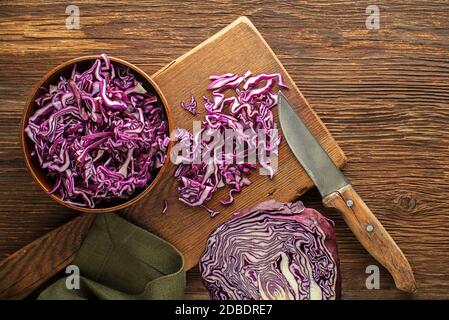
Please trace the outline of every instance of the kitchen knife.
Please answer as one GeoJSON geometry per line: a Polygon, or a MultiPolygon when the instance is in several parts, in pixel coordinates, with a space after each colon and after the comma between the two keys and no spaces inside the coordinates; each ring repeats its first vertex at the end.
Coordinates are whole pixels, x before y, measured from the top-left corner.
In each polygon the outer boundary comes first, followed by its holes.
{"type": "Polygon", "coordinates": [[[323,202],[326,207],[338,209],[347,224],[358,240],[371,255],[390,272],[398,289],[409,292],[416,291],[416,282],[410,265],[403,253],[382,225],[356,192],[351,185],[304,123],[292,108],[283,93],[279,91],[278,102],[280,124],[288,144],[296,157],[314,183],[323,197],[323,202]]]}

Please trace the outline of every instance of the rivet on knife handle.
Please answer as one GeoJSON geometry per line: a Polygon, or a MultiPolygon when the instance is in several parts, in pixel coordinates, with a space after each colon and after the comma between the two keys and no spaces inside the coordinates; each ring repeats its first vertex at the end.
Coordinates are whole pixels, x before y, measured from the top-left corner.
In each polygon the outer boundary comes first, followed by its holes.
{"type": "Polygon", "coordinates": [[[345,221],[359,241],[373,257],[389,271],[393,278],[397,287],[401,290],[411,292],[416,291],[416,284],[411,267],[403,253],[382,225],[356,192],[351,185],[347,185],[335,192],[323,198],[323,202],[326,207],[334,208],[340,211],[345,221]]]}

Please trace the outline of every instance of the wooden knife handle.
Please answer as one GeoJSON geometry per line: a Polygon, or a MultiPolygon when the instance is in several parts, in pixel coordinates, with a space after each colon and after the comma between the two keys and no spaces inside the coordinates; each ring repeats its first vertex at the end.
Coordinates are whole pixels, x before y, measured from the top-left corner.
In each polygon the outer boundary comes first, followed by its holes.
{"type": "Polygon", "coordinates": [[[401,250],[397,245],[389,234],[375,216],[356,192],[351,185],[347,185],[339,190],[325,197],[322,201],[326,207],[334,208],[340,211],[345,221],[358,240],[371,255],[390,272],[398,289],[408,292],[412,292],[416,290],[416,284],[411,266],[401,250]]]}

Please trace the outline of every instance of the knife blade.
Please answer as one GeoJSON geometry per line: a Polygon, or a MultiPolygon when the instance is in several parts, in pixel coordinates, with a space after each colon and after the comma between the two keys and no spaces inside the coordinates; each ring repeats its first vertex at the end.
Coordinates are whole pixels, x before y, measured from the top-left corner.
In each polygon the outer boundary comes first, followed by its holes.
{"type": "Polygon", "coordinates": [[[398,289],[409,292],[416,291],[416,284],[411,266],[403,253],[376,217],[367,206],[353,188],[348,180],[338,168],[330,157],[291,106],[283,93],[279,90],[278,99],[279,119],[284,136],[290,148],[323,197],[323,202],[326,207],[335,208],[341,213],[345,221],[358,240],[371,255],[390,272],[398,289]]]}

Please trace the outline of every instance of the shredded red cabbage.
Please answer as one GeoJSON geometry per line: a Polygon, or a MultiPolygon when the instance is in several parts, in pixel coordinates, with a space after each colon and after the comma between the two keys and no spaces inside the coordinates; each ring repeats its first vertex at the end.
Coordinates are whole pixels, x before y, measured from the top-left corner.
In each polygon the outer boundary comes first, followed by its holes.
{"type": "Polygon", "coordinates": [[[165,214],[168,209],[168,202],[169,201],[165,200],[163,202],[163,208],[161,212],[163,214],[165,214]]]}
{"type": "Polygon", "coordinates": [[[205,251],[200,260],[200,272],[204,283],[213,300],[320,300],[339,299],[341,291],[338,254],[333,222],[322,215],[316,210],[304,207],[300,201],[293,203],[282,203],[271,200],[259,205],[252,209],[237,215],[233,219],[222,224],[208,238],[205,251]]]}
{"type": "Polygon", "coordinates": [[[54,186],[50,192],[59,195],[63,201],[74,205],[93,208],[99,204],[114,199],[128,199],[136,192],[147,186],[154,178],[165,161],[169,140],[168,125],[165,112],[156,95],[147,91],[137,79],[129,68],[111,63],[107,55],[103,54],[86,71],[78,70],[76,64],[69,78],[62,76],[57,84],[42,89],[46,92],[35,101],[38,109],[30,118],[25,131],[34,144],[32,155],[36,157],[43,169],[47,170],[49,177],[54,180],[54,186]]]}
{"type": "MultiPolygon", "coordinates": [[[[189,150],[189,156],[177,156],[176,164],[179,164],[175,176],[178,181],[178,187],[179,199],[187,205],[204,207],[213,216],[219,212],[207,208],[205,204],[218,189],[226,185],[230,187],[228,198],[220,200],[223,205],[228,205],[233,202],[235,193],[238,193],[252,182],[245,176],[257,167],[253,162],[239,162],[235,159],[247,159],[249,153],[259,148],[269,151],[276,150],[281,138],[277,137],[262,143],[257,137],[259,130],[264,130],[270,135],[276,130],[276,126],[272,110],[277,104],[277,93],[272,92],[275,86],[287,88],[279,73],[254,75],[249,71],[242,75],[229,73],[209,76],[211,81],[207,89],[212,90],[212,98],[204,97],[204,104],[206,115],[201,125],[201,130],[195,138],[192,133],[182,129],[178,129],[174,140],[178,140],[183,150],[189,150]],[[225,137],[226,130],[232,130],[235,134],[236,141],[245,146],[243,153],[236,148],[230,153],[223,151],[220,157],[214,156],[214,161],[210,162],[203,161],[199,163],[194,161],[197,156],[206,152],[212,152],[220,148],[225,149],[223,145],[216,145],[204,138],[218,132],[225,137]]],[[[260,165],[269,172],[269,177],[273,177],[275,171],[267,160],[263,157],[258,159],[260,165]]]]}

